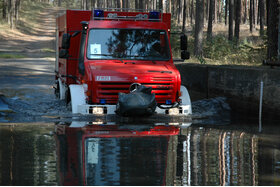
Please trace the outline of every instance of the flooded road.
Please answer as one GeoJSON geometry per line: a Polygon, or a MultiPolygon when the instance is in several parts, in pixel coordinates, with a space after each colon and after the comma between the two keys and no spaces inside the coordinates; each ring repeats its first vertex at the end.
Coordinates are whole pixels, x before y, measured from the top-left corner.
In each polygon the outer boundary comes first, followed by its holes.
{"type": "Polygon", "coordinates": [[[263,131],[259,133],[257,124],[240,124],[223,125],[217,124],[207,125],[198,123],[184,126],[173,124],[124,124],[93,122],[89,123],[83,122],[75,122],[70,124],[44,123],[30,123],[26,124],[6,123],[0,123],[0,185],[7,185],[280,185],[280,130],[279,125],[263,124],[263,131]]]}
{"type": "Polygon", "coordinates": [[[183,118],[174,118],[157,115],[147,119],[137,118],[133,120],[116,116],[73,115],[63,101],[58,100],[54,95],[51,86],[53,82],[53,62],[46,59],[29,60],[25,61],[2,61],[0,71],[0,185],[280,185],[280,126],[276,123],[263,123],[261,132],[259,132],[259,125],[255,122],[248,122],[242,119],[237,121],[233,120],[230,108],[225,98],[220,97],[196,101],[192,102],[193,115],[192,120],[183,118]],[[39,80],[38,75],[44,76],[39,80]]]}

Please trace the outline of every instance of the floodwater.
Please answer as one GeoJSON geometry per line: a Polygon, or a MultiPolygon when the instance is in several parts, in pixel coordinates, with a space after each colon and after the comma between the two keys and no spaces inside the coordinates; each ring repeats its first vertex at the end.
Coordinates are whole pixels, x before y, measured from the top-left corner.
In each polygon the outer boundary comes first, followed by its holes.
{"type": "Polygon", "coordinates": [[[0,123],[0,185],[280,185],[280,130],[279,125],[269,125],[263,124],[262,132],[259,132],[258,124],[232,124],[228,125],[212,124],[189,124],[185,125],[171,124],[124,124],[104,123],[98,122],[48,123],[0,123]]]}
{"type": "Polygon", "coordinates": [[[280,124],[263,122],[261,129],[258,122],[232,118],[231,110],[225,99],[220,97],[192,102],[193,115],[192,120],[183,118],[167,118],[163,116],[158,116],[145,119],[122,119],[116,116],[112,117],[74,116],[68,111],[66,106],[48,93],[17,93],[12,97],[2,99],[13,112],[0,112],[0,185],[124,185],[208,185],[280,185],[280,124]]]}

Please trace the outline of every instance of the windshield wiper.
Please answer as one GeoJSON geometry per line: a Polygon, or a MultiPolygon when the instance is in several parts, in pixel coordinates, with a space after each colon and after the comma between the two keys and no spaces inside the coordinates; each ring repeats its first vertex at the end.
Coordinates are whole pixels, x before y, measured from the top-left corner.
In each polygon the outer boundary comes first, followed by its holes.
{"type": "Polygon", "coordinates": [[[108,54],[90,54],[90,56],[112,56],[114,55],[108,54]]]}
{"type": "MultiPolygon", "coordinates": [[[[116,57],[114,55],[110,54],[92,54],[89,56],[105,56],[116,57]]],[[[117,58],[115,59],[111,59],[114,60],[118,60],[122,63],[124,63],[122,59],[117,58]]]]}

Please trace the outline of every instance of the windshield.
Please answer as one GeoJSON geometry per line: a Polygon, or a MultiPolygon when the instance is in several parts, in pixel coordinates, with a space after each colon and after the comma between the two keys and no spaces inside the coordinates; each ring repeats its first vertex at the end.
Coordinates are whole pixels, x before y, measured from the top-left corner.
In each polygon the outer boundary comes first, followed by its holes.
{"type": "Polygon", "coordinates": [[[169,46],[166,33],[164,30],[158,30],[136,29],[90,29],[87,50],[87,59],[122,59],[151,60],[170,60],[170,53],[169,46]]]}

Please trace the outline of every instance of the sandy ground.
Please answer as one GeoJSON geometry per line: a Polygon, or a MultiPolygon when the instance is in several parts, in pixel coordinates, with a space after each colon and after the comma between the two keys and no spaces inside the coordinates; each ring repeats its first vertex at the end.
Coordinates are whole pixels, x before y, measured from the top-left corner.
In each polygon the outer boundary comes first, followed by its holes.
{"type": "Polygon", "coordinates": [[[34,25],[30,31],[26,25],[26,28],[22,27],[21,31],[16,29],[12,30],[7,30],[7,28],[0,29],[0,53],[6,53],[21,54],[27,57],[38,58],[38,57],[53,56],[54,58],[54,54],[46,53],[46,49],[50,49],[55,50],[55,18],[59,11],[55,9],[51,9],[47,9],[43,9],[45,10],[39,14],[36,19],[40,20],[40,22],[34,25]]]}
{"type": "MultiPolygon", "coordinates": [[[[1,108],[7,110],[7,105],[13,112],[29,115],[43,115],[44,113],[59,114],[58,109],[62,111],[67,107],[60,102],[63,102],[56,99],[53,93],[54,76],[55,58],[54,59],[55,54],[51,50],[55,50],[55,17],[58,11],[51,9],[46,9],[39,15],[39,19],[42,20],[32,31],[23,33],[17,30],[5,31],[5,29],[0,30],[0,53],[10,54],[17,54],[25,56],[27,58],[8,59],[0,58],[0,111],[1,113],[1,108]],[[63,108],[59,108],[60,104],[63,108]],[[58,110],[51,110],[57,108],[58,110]]],[[[2,116],[7,115],[2,113],[2,116]]]]}
{"type": "Polygon", "coordinates": [[[0,30],[0,53],[10,54],[9,53],[22,55],[27,58],[8,59],[0,58],[0,94],[3,94],[8,97],[15,95],[8,90],[40,89],[44,89],[49,90],[53,84],[54,78],[54,69],[55,53],[50,50],[55,50],[55,17],[57,13],[57,10],[50,9],[46,9],[38,15],[39,19],[42,20],[34,29],[33,31],[23,33],[18,30],[0,30]]]}

